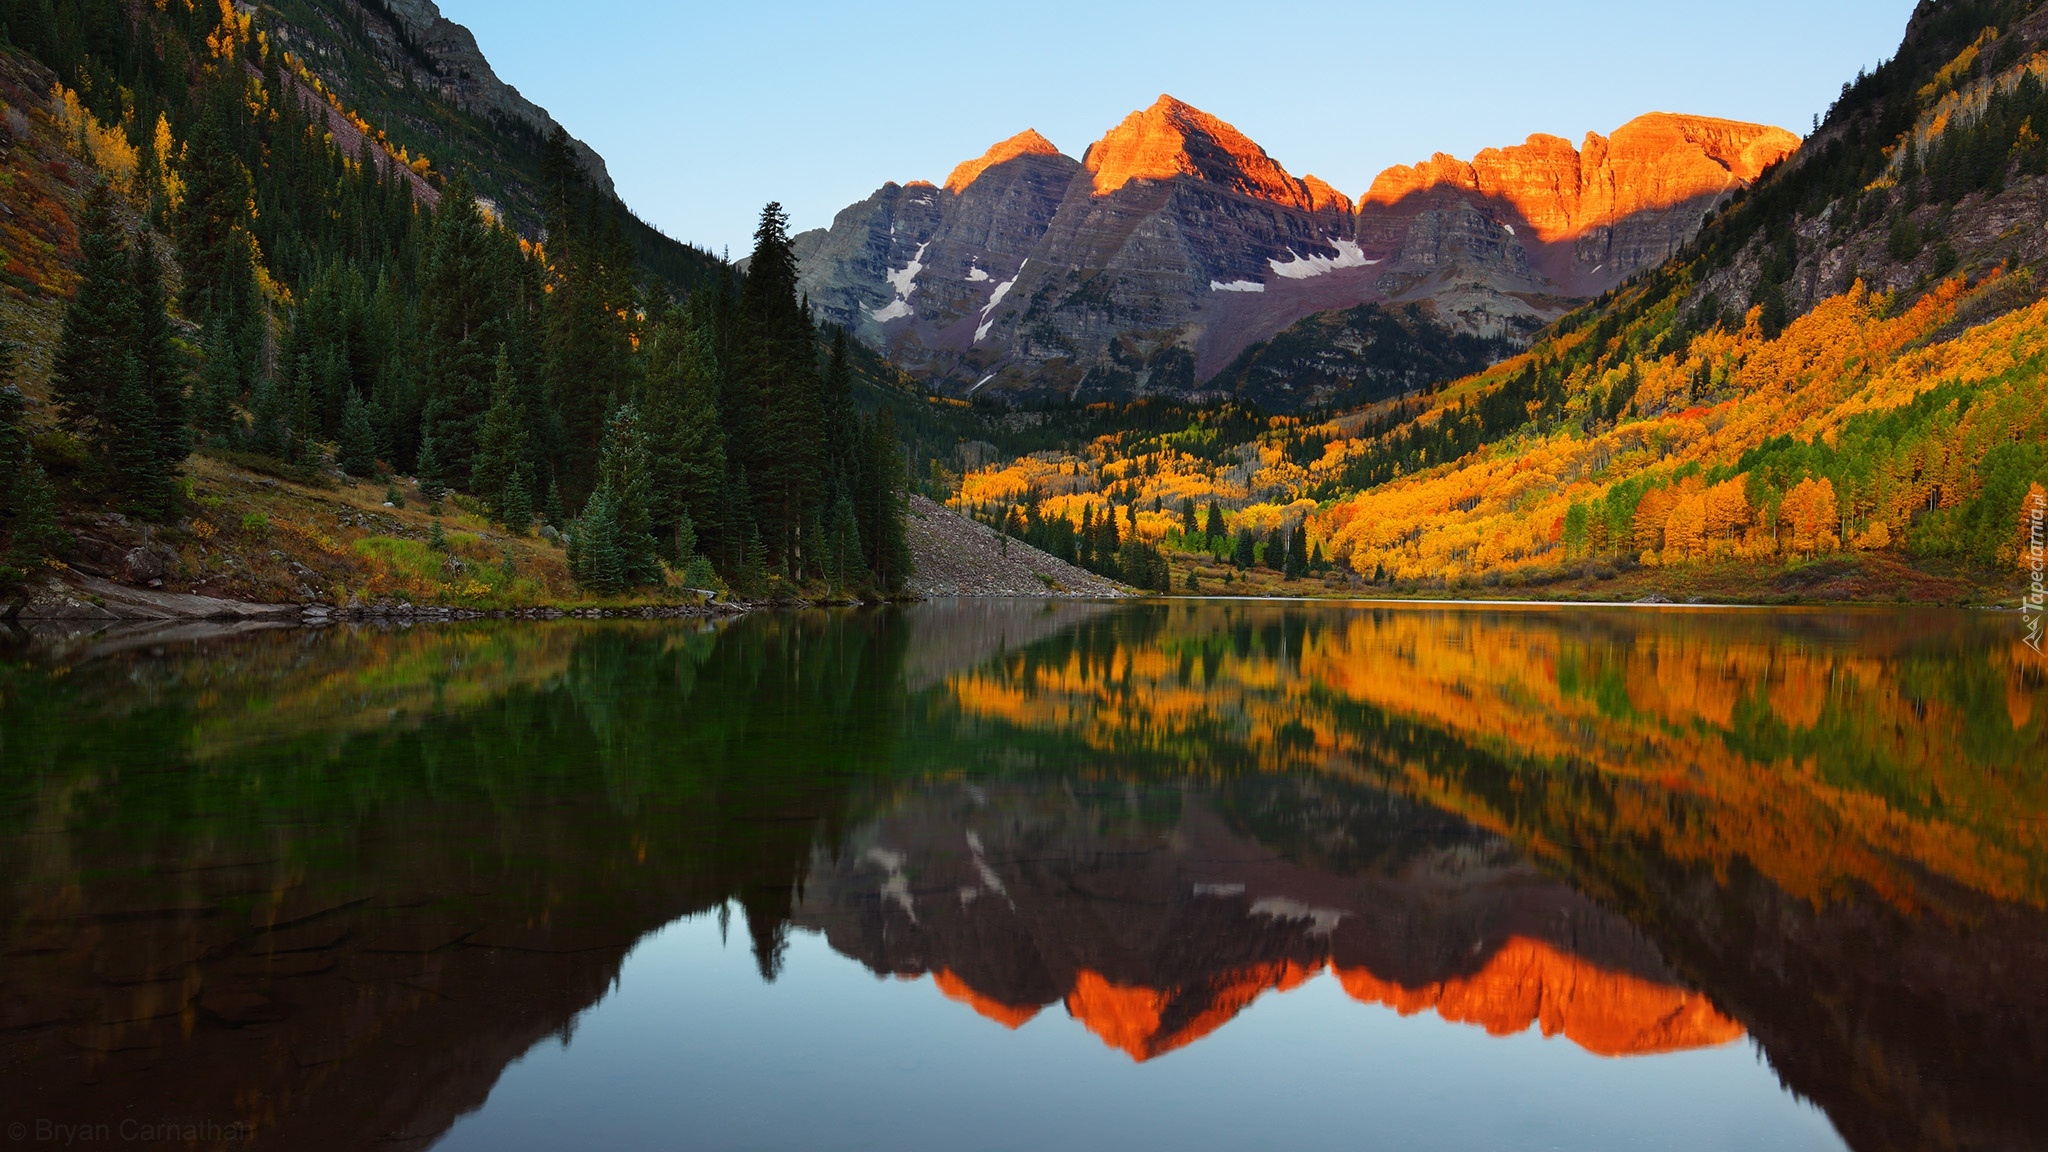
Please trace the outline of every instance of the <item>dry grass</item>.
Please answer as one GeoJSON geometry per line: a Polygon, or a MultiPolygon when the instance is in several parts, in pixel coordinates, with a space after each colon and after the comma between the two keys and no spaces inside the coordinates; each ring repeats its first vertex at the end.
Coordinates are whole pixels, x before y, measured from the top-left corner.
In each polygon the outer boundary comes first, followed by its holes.
{"type": "Polygon", "coordinates": [[[258,602],[320,601],[338,606],[381,601],[487,609],[685,602],[694,598],[679,588],[624,598],[595,599],[574,585],[562,547],[535,536],[515,537],[473,513],[445,503],[440,517],[431,516],[414,483],[399,481],[404,508],[385,505],[386,483],[364,480],[324,490],[259,475],[207,457],[194,457],[187,468],[191,487],[191,519],[155,536],[179,554],[166,588],[258,602]],[[431,545],[437,518],[443,532],[445,551],[431,545]]]}

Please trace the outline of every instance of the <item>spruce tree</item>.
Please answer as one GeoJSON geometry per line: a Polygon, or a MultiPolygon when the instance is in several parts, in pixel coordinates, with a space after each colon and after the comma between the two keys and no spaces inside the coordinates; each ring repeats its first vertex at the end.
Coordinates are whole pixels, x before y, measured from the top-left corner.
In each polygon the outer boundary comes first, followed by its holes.
{"type": "Polygon", "coordinates": [[[619,549],[625,579],[632,585],[651,584],[660,582],[659,548],[653,536],[650,502],[651,459],[638,409],[626,404],[608,419],[598,474],[599,489],[610,493],[617,525],[619,549]]]}
{"type": "Polygon", "coordinates": [[[375,435],[368,407],[357,390],[350,388],[344,408],[340,438],[338,444],[339,456],[338,463],[345,473],[358,478],[370,476],[375,470],[377,461],[375,435]]]}
{"type": "Polygon", "coordinates": [[[781,205],[772,203],[764,208],[740,301],[739,340],[734,375],[744,381],[739,405],[752,411],[726,410],[731,447],[746,464],[754,497],[754,516],[771,564],[790,571],[801,551],[800,536],[805,521],[824,502],[823,414],[814,329],[797,296],[797,264],[781,205]]]}
{"type": "MultiPolygon", "coordinates": [[[[506,348],[499,349],[494,376],[491,405],[483,420],[471,466],[470,491],[487,503],[496,518],[512,527],[508,514],[509,491],[522,483],[530,483],[527,462],[527,418],[522,406],[517,401],[518,385],[506,348]]],[[[531,493],[520,496],[530,522],[531,493]]]]}
{"type": "Polygon", "coordinates": [[[614,592],[630,587],[661,582],[658,546],[650,533],[651,519],[648,508],[649,454],[637,410],[629,405],[621,407],[607,420],[603,449],[598,465],[597,486],[580,517],[570,528],[572,573],[581,585],[602,592],[614,592]]]}
{"type": "Polygon", "coordinates": [[[694,523],[686,513],[674,527],[672,538],[674,554],[681,558],[678,563],[685,563],[696,556],[697,540],[694,523]]]}
{"type": "Polygon", "coordinates": [[[620,592],[626,587],[626,566],[620,544],[617,511],[611,493],[600,487],[586,503],[583,514],[570,526],[568,548],[568,562],[572,576],[580,586],[593,591],[609,594],[620,592]]]}
{"type": "Polygon", "coordinates": [[[632,364],[632,317],[636,310],[631,251],[621,232],[616,205],[593,186],[574,153],[566,133],[557,128],[543,149],[543,195],[548,233],[547,255],[555,277],[542,306],[546,353],[544,376],[549,406],[560,422],[564,485],[572,501],[593,490],[607,413],[628,398],[632,364]]]}
{"type": "Polygon", "coordinates": [[[1256,564],[1256,547],[1255,538],[1251,531],[1241,528],[1236,535],[1233,551],[1232,561],[1239,570],[1249,569],[1256,564]]]}
{"type": "Polygon", "coordinates": [[[222,81],[223,93],[211,93],[186,143],[179,174],[185,188],[172,220],[183,279],[182,300],[187,316],[207,327],[220,323],[239,328],[256,297],[250,226],[253,222],[254,194],[250,174],[234,151],[227,122],[230,109],[240,97],[239,76],[229,76],[222,81]]]}
{"type": "Polygon", "coordinates": [[[438,504],[445,493],[445,486],[441,478],[441,468],[435,440],[431,432],[422,430],[417,467],[418,479],[422,496],[431,504],[438,504]]]}
{"type": "Polygon", "coordinates": [[[822,420],[826,439],[825,452],[826,482],[837,493],[856,471],[855,444],[857,432],[857,416],[852,393],[852,372],[847,333],[843,327],[834,324],[831,329],[831,345],[821,387],[822,420]]]}
{"type": "Polygon", "coordinates": [[[0,340],[0,595],[26,580],[69,539],[58,524],[54,490],[35,457],[25,421],[25,399],[13,383],[15,346],[0,340]]]}
{"type": "MultiPolygon", "coordinates": [[[[657,323],[648,347],[648,367],[642,390],[650,460],[650,529],[657,539],[673,540],[677,525],[686,519],[694,526],[707,526],[715,535],[720,525],[720,490],[727,463],[718,405],[719,391],[712,319],[706,307],[695,305],[689,309],[669,308],[657,323]]],[[[687,561],[690,554],[678,552],[668,557],[679,565],[687,561]]]]}
{"type": "Polygon", "coordinates": [[[106,443],[107,486],[128,513],[149,520],[161,520],[170,514],[174,498],[171,478],[159,459],[154,417],[156,410],[139,357],[127,357],[123,386],[116,394],[112,421],[99,425],[108,432],[106,443]]]}
{"type": "Polygon", "coordinates": [[[175,475],[192,449],[188,410],[186,374],[175,346],[161,261],[154,240],[145,232],[134,247],[132,272],[136,321],[134,352],[152,408],[152,435],[159,471],[175,475]]]}
{"type": "Polygon", "coordinates": [[[551,477],[543,506],[542,515],[547,524],[558,529],[568,523],[558,483],[551,477]]]}
{"type": "Polygon", "coordinates": [[[1265,567],[1277,570],[1283,569],[1285,564],[1286,537],[1283,528],[1277,525],[1267,534],[1263,558],[1265,567]]]}
{"type": "Polygon", "coordinates": [[[1290,581],[1297,580],[1306,574],[1308,559],[1306,552],[1306,533],[1305,526],[1290,533],[1284,554],[1283,576],[1290,581]]]}
{"type": "Polygon", "coordinates": [[[858,582],[864,570],[858,518],[855,513],[853,500],[843,489],[835,499],[827,533],[827,547],[831,571],[830,578],[835,587],[844,588],[858,582]]]}
{"type": "Polygon", "coordinates": [[[317,430],[314,371],[310,355],[302,355],[297,360],[295,368],[282,392],[282,457],[295,463],[310,459],[317,430]]]}
{"type": "Polygon", "coordinates": [[[198,391],[196,420],[199,428],[211,442],[224,445],[236,442],[242,435],[241,420],[235,409],[241,400],[242,379],[236,362],[232,343],[224,327],[217,326],[207,333],[205,364],[201,372],[198,391]]]}
{"type": "MultiPolygon", "coordinates": [[[[433,220],[426,266],[420,282],[420,322],[425,364],[424,433],[431,433],[437,451],[432,476],[443,483],[453,476],[467,482],[483,419],[492,402],[498,355],[513,336],[491,248],[499,239],[485,220],[466,176],[451,181],[433,220]]],[[[422,462],[417,469],[424,474],[430,471],[422,462]]]]}
{"type": "Polygon", "coordinates": [[[288,452],[288,389],[271,374],[264,374],[257,379],[250,395],[250,419],[243,445],[250,451],[283,458],[288,452]]]}
{"type": "Polygon", "coordinates": [[[102,480],[110,478],[110,453],[120,431],[113,425],[120,391],[126,386],[137,335],[134,277],[111,192],[103,185],[92,191],[81,226],[79,286],[64,314],[58,348],[55,353],[52,392],[63,428],[79,436],[91,449],[102,480]]]}
{"type": "Polygon", "coordinates": [[[1204,534],[1213,540],[1219,540],[1227,537],[1227,530],[1220,507],[1216,501],[1212,500],[1208,506],[1204,534]]]}
{"type": "Polygon", "coordinates": [[[912,561],[904,524],[907,502],[907,472],[892,410],[884,406],[872,420],[862,421],[862,461],[855,509],[859,537],[866,549],[866,567],[879,588],[888,592],[898,591],[911,574],[912,561]]]}
{"type": "Polygon", "coordinates": [[[531,469],[529,465],[521,463],[505,487],[499,511],[501,521],[514,535],[525,536],[531,528],[533,516],[531,469]]]}

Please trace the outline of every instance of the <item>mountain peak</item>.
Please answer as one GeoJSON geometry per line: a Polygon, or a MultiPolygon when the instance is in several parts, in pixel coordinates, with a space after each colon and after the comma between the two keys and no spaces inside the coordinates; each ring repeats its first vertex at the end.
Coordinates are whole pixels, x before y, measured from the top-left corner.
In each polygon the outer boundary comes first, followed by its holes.
{"type": "Polygon", "coordinates": [[[1319,177],[1311,174],[1303,176],[1301,183],[1310,197],[1313,211],[1334,210],[1345,216],[1352,215],[1353,203],[1349,197],[1319,177]]]}
{"type": "Polygon", "coordinates": [[[1676,150],[1689,146],[1726,169],[1736,179],[1746,184],[1755,182],[1769,166],[1798,151],[1803,142],[1796,134],[1781,128],[1695,115],[1654,112],[1634,118],[1616,130],[1608,144],[1618,149],[1631,146],[1645,150],[1676,150]]]}
{"type": "Polygon", "coordinates": [[[988,169],[1022,156],[1033,155],[1060,155],[1059,150],[1034,128],[1027,130],[993,145],[981,157],[960,163],[948,177],[944,185],[947,190],[956,194],[961,193],[988,169]]]}
{"type": "Polygon", "coordinates": [[[1381,173],[1359,205],[1360,212],[1390,208],[1419,195],[1449,192],[1475,195],[1530,229],[1544,243],[1573,239],[1587,232],[1693,203],[1706,204],[1753,182],[1772,164],[1797,151],[1800,138],[1780,128],[1693,115],[1650,113],[1628,121],[1608,136],[1589,132],[1578,147],[1558,136],[1537,133],[1518,146],[1485,149],[1468,162],[1440,153],[1416,166],[1398,166],[1381,173]]]}
{"type": "Polygon", "coordinates": [[[1169,95],[1162,95],[1151,107],[1133,113],[1087,150],[1082,163],[1093,175],[1095,195],[1106,197],[1134,179],[1162,180],[1185,176],[1220,185],[1242,194],[1310,211],[1314,199],[1300,181],[1290,176],[1266,151],[1231,125],[1169,95]]]}

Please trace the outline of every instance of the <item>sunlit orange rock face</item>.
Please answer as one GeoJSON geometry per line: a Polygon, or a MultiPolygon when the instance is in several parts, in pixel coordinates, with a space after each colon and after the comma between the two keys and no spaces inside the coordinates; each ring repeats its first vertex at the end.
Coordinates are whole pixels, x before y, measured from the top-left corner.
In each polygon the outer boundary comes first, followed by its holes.
{"type": "MultiPolygon", "coordinates": [[[[1509,1036],[1539,1025],[1545,1036],[1561,1036],[1593,1054],[1612,1057],[1653,1055],[1722,1045],[1741,1038],[1746,1030],[1698,993],[1631,973],[1611,971],[1538,940],[1518,938],[1491,956],[1477,972],[1413,987],[1379,977],[1366,968],[1330,968],[1347,993],[1361,1002],[1386,1006],[1406,1016],[1431,1011],[1448,1022],[1478,1026],[1495,1036],[1509,1036]]],[[[1081,970],[1064,1002],[1069,1013],[1107,1044],[1143,1062],[1207,1037],[1267,991],[1291,991],[1323,972],[1321,966],[1284,961],[1229,971],[1199,989],[1161,989],[1116,983],[1093,971],[1081,970]]],[[[1035,1016],[1038,1008],[1003,1005],[978,994],[951,972],[940,972],[935,981],[948,997],[969,1004],[980,1014],[1014,1029],[1035,1016]]]]}
{"type": "Polygon", "coordinates": [[[941,992],[950,999],[966,1005],[980,1015],[1014,1030],[1036,1017],[1043,1007],[1038,1005],[1009,1005],[980,993],[951,971],[943,969],[934,974],[934,983],[941,992]]]}
{"type": "Polygon", "coordinates": [[[1056,156],[1060,153],[1052,143],[1034,129],[1027,130],[993,145],[981,157],[960,163],[951,173],[944,184],[946,190],[957,195],[963,192],[989,169],[1024,156],[1056,156]]]}
{"type": "Polygon", "coordinates": [[[1112,194],[1134,180],[1167,180],[1182,176],[1195,177],[1245,195],[1312,212],[1316,198],[1302,182],[1289,175],[1266,151],[1226,122],[1164,94],[1151,107],[1133,113],[1089,149],[1083,159],[1097,197],[1112,194]]]}
{"type": "MultiPolygon", "coordinates": [[[[1719,1012],[1704,995],[1631,973],[1612,971],[1539,940],[1515,938],[1471,974],[1413,986],[1378,976],[1366,967],[1329,967],[1349,996],[1364,1003],[1381,1005],[1408,1016],[1430,1011],[1448,1022],[1482,1027],[1493,1036],[1516,1035],[1538,1025],[1546,1037],[1561,1036],[1588,1052],[1607,1057],[1646,1056],[1723,1045],[1746,1035],[1742,1025],[1719,1012]]],[[[1288,992],[1323,973],[1322,965],[1282,961],[1228,971],[1199,987],[1166,989],[1120,984],[1092,970],[1080,970],[1063,1002],[1068,1013],[1104,1042],[1139,1061],[1151,1060],[1208,1036],[1268,991],[1288,992]]],[[[1007,1005],[972,988],[958,975],[942,969],[934,981],[944,995],[1013,1030],[1037,1016],[1039,1005],[1007,1005]]]]}
{"type": "MultiPolygon", "coordinates": [[[[1516,340],[1676,251],[1696,235],[1706,212],[1799,144],[1783,130],[1694,116],[1649,114],[1580,146],[1546,135],[1466,161],[1446,156],[1384,173],[1361,203],[1314,175],[1297,177],[1231,123],[1167,95],[1110,128],[1076,164],[1035,131],[1022,132],[958,167],[935,194],[893,183],[840,214],[831,228],[796,237],[803,288],[821,316],[890,351],[900,365],[945,391],[1092,399],[1144,394],[1206,395],[1240,352],[1310,315],[1366,303],[1423,305],[1436,323],[1477,335],[1516,340]]],[[[1286,408],[1303,401],[1286,388],[1252,398],[1286,408]]]]}
{"type": "Polygon", "coordinates": [[[1385,1005],[1407,1016],[1430,1010],[1448,1021],[1478,1025],[1497,1036],[1517,1034],[1538,1023],[1546,1036],[1562,1035],[1580,1047],[1602,1056],[1647,1055],[1721,1045],[1744,1036],[1743,1026],[1718,1012],[1703,995],[1627,973],[1607,971],[1541,941],[1517,938],[1491,957],[1478,972],[1418,987],[1405,987],[1361,969],[1336,969],[1336,974],[1348,994],[1361,1001],[1385,1005]]]}
{"type": "Polygon", "coordinates": [[[1589,132],[1581,149],[1559,137],[1537,134],[1521,145],[1482,151],[1468,163],[1440,153],[1416,167],[1398,166],[1382,172],[1360,204],[1360,211],[1397,204],[1404,198],[1439,186],[1469,191],[1510,204],[1543,241],[1576,235],[1586,228],[1640,212],[1661,210],[1704,196],[1717,196],[1753,182],[1766,168],[1798,150],[1800,140],[1784,129],[1695,116],[1653,113],[1629,121],[1608,138],[1589,132]]]}
{"type": "Polygon", "coordinates": [[[1137,1061],[1148,1060],[1200,1040],[1228,1022],[1266,991],[1287,991],[1302,985],[1319,973],[1320,967],[1281,961],[1230,972],[1202,988],[1165,990],[1116,984],[1094,971],[1082,970],[1064,1003],[1071,1015],[1107,1044],[1121,1050],[1137,1061]]]}
{"type": "Polygon", "coordinates": [[[1302,178],[1302,184],[1309,193],[1313,210],[1318,212],[1332,210],[1348,215],[1353,211],[1353,204],[1350,198],[1319,177],[1311,174],[1302,178]]]}
{"type": "Polygon", "coordinates": [[[1369,218],[1421,205],[1435,194],[1448,193],[1480,203],[1524,242],[1554,244],[1633,222],[1637,230],[1655,234],[1655,243],[1638,242],[1613,253],[1584,254],[1601,263],[1618,262],[1626,271],[1657,258],[1697,231],[1697,216],[1666,221],[1663,216],[1676,209],[1703,209],[1725,195],[1752,183],[1766,168],[1797,151],[1801,141],[1784,129],[1697,116],[1653,113],[1632,120],[1607,137],[1589,132],[1580,148],[1556,136],[1533,135],[1523,145],[1485,150],[1468,162],[1440,153],[1417,166],[1397,166],[1382,173],[1359,204],[1362,239],[1370,234],[1369,218]]]}
{"type": "Polygon", "coordinates": [[[1467,824],[1373,790],[1264,775],[1231,783],[1222,794],[1165,787],[1076,796],[1027,783],[937,787],[899,798],[884,813],[850,831],[839,851],[814,855],[794,923],[823,931],[831,947],[885,976],[932,979],[939,993],[1010,1030],[1056,1005],[1108,1047],[1140,1062],[1162,1057],[1216,1033],[1268,993],[1285,993],[1330,974],[1357,1000],[1509,1035],[1537,1026],[1601,1056],[1654,1054],[1725,1043],[1744,1029],[1682,983],[1634,928],[1528,866],[1502,840],[1467,824]],[[1252,838],[1224,817],[1225,810],[1284,823],[1289,842],[1344,846],[1334,858],[1293,859],[1252,838]]]}

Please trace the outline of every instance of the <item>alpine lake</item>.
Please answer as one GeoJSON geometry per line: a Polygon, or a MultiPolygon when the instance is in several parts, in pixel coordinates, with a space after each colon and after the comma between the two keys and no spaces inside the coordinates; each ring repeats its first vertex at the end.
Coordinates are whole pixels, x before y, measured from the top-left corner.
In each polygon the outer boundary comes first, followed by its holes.
{"type": "Polygon", "coordinates": [[[958,601],[873,610],[766,613],[720,622],[567,622],[247,631],[204,639],[108,634],[0,648],[0,1123],[9,1147],[364,1149],[1996,1149],[2048,1147],[2048,668],[2011,614],[1892,610],[1731,610],[1175,600],[1121,603],[958,601]]]}

